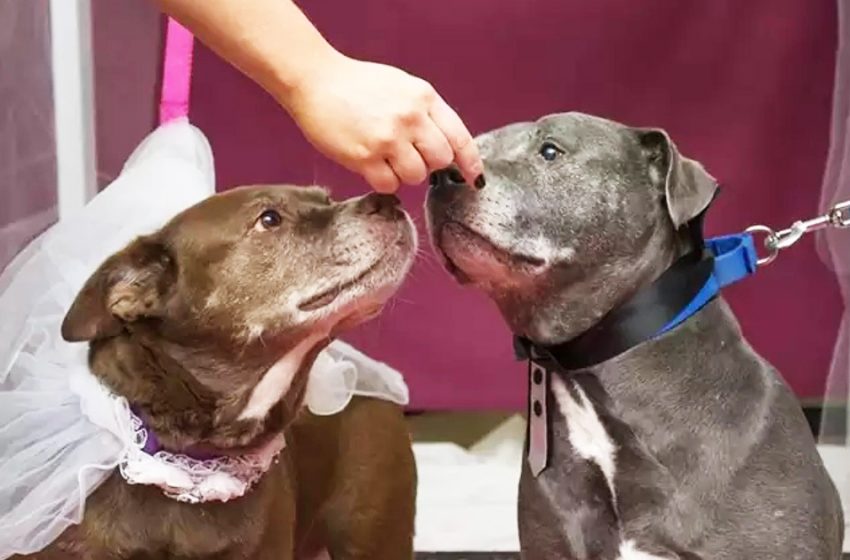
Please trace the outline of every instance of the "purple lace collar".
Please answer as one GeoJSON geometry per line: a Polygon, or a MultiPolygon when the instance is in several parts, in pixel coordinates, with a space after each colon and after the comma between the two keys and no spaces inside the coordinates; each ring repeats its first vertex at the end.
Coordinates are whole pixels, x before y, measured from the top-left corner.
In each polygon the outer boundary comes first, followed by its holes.
{"type": "MultiPolygon", "coordinates": [[[[146,420],[144,415],[140,411],[137,406],[131,405],[130,409],[139,421],[146,435],[145,442],[141,450],[147,454],[153,456],[160,452],[165,450],[154,430],[146,420]]],[[[187,450],[178,453],[200,461],[205,461],[215,459],[221,456],[213,453],[191,450],[187,450]]]]}

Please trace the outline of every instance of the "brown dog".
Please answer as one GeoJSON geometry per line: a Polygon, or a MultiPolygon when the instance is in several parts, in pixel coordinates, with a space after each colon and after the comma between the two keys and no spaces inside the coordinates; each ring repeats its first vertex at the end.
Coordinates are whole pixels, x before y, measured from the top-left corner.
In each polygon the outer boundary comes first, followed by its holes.
{"type": "Polygon", "coordinates": [[[246,495],[228,502],[182,503],[165,496],[158,487],[127,484],[117,472],[88,499],[83,523],[70,529],[35,559],[289,559],[325,545],[334,559],[412,559],[415,470],[409,438],[400,407],[384,401],[355,398],[341,414],[318,418],[301,409],[308,374],[316,355],[339,332],[374,316],[400,285],[416,253],[415,230],[395,197],[375,194],[334,204],[322,189],[269,186],[236,189],[208,199],[180,214],[157,233],[138,239],[105,262],[86,283],[64,320],[62,334],[67,341],[90,341],[90,368],[112,391],[127,398],[167,450],[222,455],[242,454],[283,433],[288,441],[277,462],[246,495]]]}

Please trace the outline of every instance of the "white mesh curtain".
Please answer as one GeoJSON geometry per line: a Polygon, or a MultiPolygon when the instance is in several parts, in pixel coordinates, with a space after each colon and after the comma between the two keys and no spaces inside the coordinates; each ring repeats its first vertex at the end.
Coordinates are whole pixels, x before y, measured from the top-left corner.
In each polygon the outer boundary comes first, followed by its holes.
{"type": "MultiPolygon", "coordinates": [[[[850,415],[847,410],[850,399],[850,302],[850,229],[824,231],[818,239],[818,249],[825,262],[834,270],[843,296],[844,308],[827,383],[820,436],[821,450],[827,466],[841,494],[845,510],[845,519],[850,508],[850,415]]],[[[821,193],[821,210],[825,212],[836,202],[850,200],[850,0],[838,0],[839,40],[836,65],[830,150],[821,193]]]]}
{"type": "Polygon", "coordinates": [[[96,191],[116,177],[126,157],[155,124],[161,34],[159,14],[155,3],[148,0],[97,1],[87,0],[0,0],[0,271],[26,243],[61,216],[79,209],[96,191]]]}
{"type": "Polygon", "coordinates": [[[56,216],[57,193],[56,186],[56,154],[54,138],[54,117],[52,91],[49,13],[47,0],[0,0],[0,270],[4,267],[23,245],[52,222],[56,216]]]}

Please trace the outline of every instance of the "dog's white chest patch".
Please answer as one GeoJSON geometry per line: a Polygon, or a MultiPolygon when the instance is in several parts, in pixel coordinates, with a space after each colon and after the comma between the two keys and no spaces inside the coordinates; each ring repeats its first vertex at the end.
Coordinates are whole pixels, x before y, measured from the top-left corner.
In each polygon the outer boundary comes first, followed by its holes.
{"type": "Polygon", "coordinates": [[[248,402],[239,416],[239,420],[254,419],[262,419],[268,412],[283,396],[289,388],[295,376],[302,364],[306,353],[323,337],[317,336],[311,336],[302,341],[271,367],[253,389],[248,402]]]}
{"type": "Polygon", "coordinates": [[[618,559],[616,560],[670,560],[669,558],[658,556],[638,550],[634,542],[630,540],[622,543],[619,550],[618,559]]]}
{"type": "Polygon", "coordinates": [[[594,462],[600,469],[604,475],[612,495],[615,496],[614,479],[616,469],[615,460],[616,446],[602,424],[593,406],[582,389],[577,384],[573,385],[579,398],[578,402],[570,392],[561,378],[553,376],[551,382],[552,391],[559,408],[566,420],[569,434],[569,440],[578,455],[584,459],[594,462]]]}

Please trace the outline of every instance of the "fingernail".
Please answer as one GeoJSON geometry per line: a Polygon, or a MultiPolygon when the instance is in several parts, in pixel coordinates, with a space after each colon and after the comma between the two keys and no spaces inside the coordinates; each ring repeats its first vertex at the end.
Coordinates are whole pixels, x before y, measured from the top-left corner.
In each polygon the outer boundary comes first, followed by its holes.
{"type": "Polygon", "coordinates": [[[484,188],[486,184],[486,182],[483,174],[481,175],[480,175],[475,179],[474,184],[475,188],[480,189],[484,188]]]}

